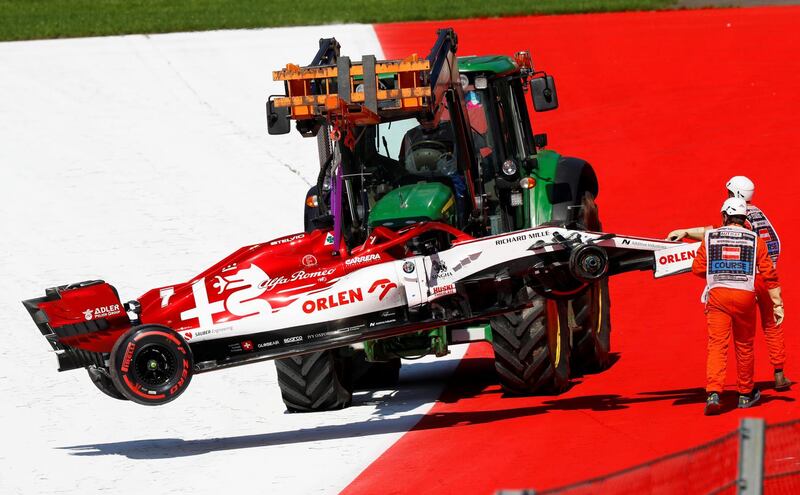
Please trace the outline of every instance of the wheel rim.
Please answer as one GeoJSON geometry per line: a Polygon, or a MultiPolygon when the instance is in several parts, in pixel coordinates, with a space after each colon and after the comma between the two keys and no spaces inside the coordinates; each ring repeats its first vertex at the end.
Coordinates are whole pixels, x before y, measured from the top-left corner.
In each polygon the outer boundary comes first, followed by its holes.
{"type": "Polygon", "coordinates": [[[158,387],[168,384],[173,377],[177,369],[174,355],[164,346],[151,344],[144,347],[139,351],[134,359],[134,368],[136,372],[138,380],[142,383],[152,387],[158,387]]]}

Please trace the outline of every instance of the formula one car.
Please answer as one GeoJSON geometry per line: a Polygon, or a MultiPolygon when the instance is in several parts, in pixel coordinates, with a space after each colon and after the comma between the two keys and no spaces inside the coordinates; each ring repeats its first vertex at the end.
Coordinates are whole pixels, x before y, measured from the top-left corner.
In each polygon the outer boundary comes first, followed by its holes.
{"type": "Polygon", "coordinates": [[[627,271],[653,269],[657,277],[688,271],[697,245],[550,227],[535,228],[477,239],[451,226],[428,221],[395,231],[382,227],[375,228],[364,244],[352,249],[333,249],[333,230],[316,230],[242,248],[187,282],[153,289],[136,299],[123,304],[114,287],[99,279],[48,289],[44,297],[24,301],[25,307],[58,356],[59,371],[86,367],[95,384],[108,395],[148,405],[164,404],[178,397],[187,387],[193,374],[248,363],[303,354],[445,325],[457,329],[476,319],[525,308],[537,293],[552,300],[573,295],[606,276],[627,271]]]}

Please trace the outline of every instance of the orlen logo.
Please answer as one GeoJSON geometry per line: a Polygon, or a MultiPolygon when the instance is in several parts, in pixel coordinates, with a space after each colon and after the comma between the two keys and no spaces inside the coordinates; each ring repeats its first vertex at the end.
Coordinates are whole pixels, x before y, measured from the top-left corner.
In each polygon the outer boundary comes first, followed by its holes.
{"type": "Polygon", "coordinates": [[[358,289],[343,291],[324,297],[305,301],[302,306],[303,311],[308,314],[312,313],[319,310],[325,310],[357,302],[363,301],[363,295],[361,289],[357,288],[358,289]]]}
{"type": "Polygon", "coordinates": [[[396,284],[388,279],[380,279],[373,283],[368,291],[370,294],[374,292],[378,289],[382,290],[379,296],[379,301],[382,301],[392,288],[397,288],[396,284]]]}
{"type": "Polygon", "coordinates": [[[696,251],[685,251],[676,254],[672,254],[661,256],[659,259],[659,264],[663,265],[694,259],[696,255],[696,251]]]}
{"type": "Polygon", "coordinates": [[[121,312],[120,305],[116,304],[104,306],[93,309],[95,310],[90,309],[84,310],[83,313],[85,319],[89,320],[117,315],[121,312]]]}
{"type": "Polygon", "coordinates": [[[345,265],[353,265],[367,263],[374,261],[381,261],[381,255],[376,253],[367,255],[353,257],[345,261],[345,265]]]}

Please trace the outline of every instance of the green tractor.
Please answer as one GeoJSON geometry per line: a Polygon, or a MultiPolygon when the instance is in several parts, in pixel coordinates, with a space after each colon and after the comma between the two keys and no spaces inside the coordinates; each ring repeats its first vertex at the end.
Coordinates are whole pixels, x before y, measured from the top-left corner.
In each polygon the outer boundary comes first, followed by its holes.
{"type": "MultiPolygon", "coordinates": [[[[444,222],[479,238],[542,225],[556,225],[595,231],[601,230],[596,204],[598,182],[593,168],[584,160],[564,156],[546,148],[546,135],[534,134],[528,109],[547,111],[558,108],[558,100],[552,76],[534,70],[528,51],[511,55],[455,57],[457,39],[452,29],[442,29],[428,58],[380,63],[368,55],[358,65],[341,56],[335,39],[321,40],[319,52],[310,66],[275,73],[278,79],[286,81],[286,94],[268,101],[269,133],[287,133],[292,119],[303,136],[317,137],[321,166],[318,182],[306,195],[305,231],[333,225],[339,241],[349,248],[361,245],[377,227],[397,230],[424,221],[444,222]]],[[[319,411],[348,407],[355,388],[391,387],[397,383],[402,359],[446,355],[450,345],[481,341],[492,342],[498,379],[506,395],[561,393],[569,384],[571,369],[594,371],[608,367],[610,356],[610,303],[607,278],[586,288],[575,286],[573,280],[552,280],[539,284],[532,306],[458,328],[446,327],[366,342],[361,346],[314,353],[275,361],[284,402],[290,411],[319,411]]],[[[406,247],[407,253],[429,255],[447,247],[448,239],[434,234],[406,247]]],[[[532,288],[520,286],[519,292],[497,295],[510,301],[531,297],[532,288]]],[[[453,268],[443,265],[434,268],[443,273],[453,268]]]]}

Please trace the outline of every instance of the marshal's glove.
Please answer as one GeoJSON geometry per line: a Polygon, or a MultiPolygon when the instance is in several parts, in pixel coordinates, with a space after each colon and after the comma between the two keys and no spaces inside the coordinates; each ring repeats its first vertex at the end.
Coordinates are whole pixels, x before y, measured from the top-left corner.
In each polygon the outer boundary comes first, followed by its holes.
{"type": "Polygon", "coordinates": [[[669,233],[666,239],[666,240],[673,241],[679,241],[685,238],[688,234],[688,230],[686,229],[677,229],[679,230],[674,230],[669,233]]]}
{"type": "Polygon", "coordinates": [[[667,240],[672,241],[678,241],[682,240],[687,237],[694,240],[703,241],[706,231],[713,227],[709,226],[707,227],[697,227],[686,229],[679,229],[671,231],[667,236],[667,240]]]}
{"type": "Polygon", "coordinates": [[[773,308],[774,318],[776,326],[781,324],[784,318],[784,310],[780,287],[776,287],[768,291],[773,304],[773,308]]]}

